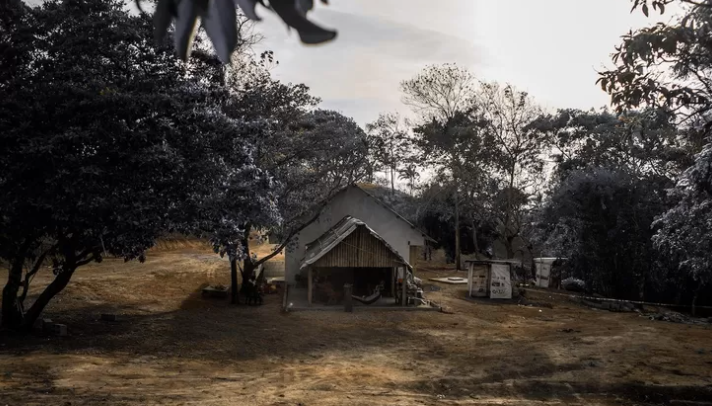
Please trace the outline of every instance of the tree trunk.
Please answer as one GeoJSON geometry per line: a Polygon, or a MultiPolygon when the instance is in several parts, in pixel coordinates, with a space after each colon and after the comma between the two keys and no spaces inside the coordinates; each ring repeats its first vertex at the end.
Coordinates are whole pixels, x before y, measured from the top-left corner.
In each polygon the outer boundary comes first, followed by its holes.
{"type": "Polygon", "coordinates": [[[231,304],[239,304],[238,280],[237,275],[237,260],[234,256],[230,258],[231,276],[231,304]]]}
{"type": "Polygon", "coordinates": [[[244,266],[241,271],[242,275],[242,285],[241,290],[244,296],[249,297],[250,291],[249,293],[250,283],[251,279],[254,272],[255,265],[250,254],[249,241],[249,236],[251,229],[251,225],[246,223],[245,228],[244,237],[242,242],[245,253],[245,259],[243,262],[244,266]]]}
{"type": "Polygon", "coordinates": [[[241,290],[244,295],[249,298],[250,294],[251,294],[250,290],[252,287],[252,278],[254,274],[255,264],[249,256],[244,260],[244,266],[242,270],[242,279],[243,281],[241,290]]]}
{"type": "Polygon", "coordinates": [[[696,318],[696,306],[699,294],[702,289],[702,285],[697,285],[699,286],[695,289],[692,301],[691,308],[691,315],[696,318]]]}
{"type": "Polygon", "coordinates": [[[457,184],[457,179],[455,179],[455,264],[456,270],[461,270],[461,259],[460,238],[460,234],[459,201],[459,196],[457,184]]]}
{"type": "Polygon", "coordinates": [[[68,263],[66,266],[45,289],[36,300],[25,315],[23,324],[25,329],[29,330],[41,314],[44,309],[51,299],[63,290],[67,285],[76,269],[76,264],[68,263]]]}
{"type": "Polygon", "coordinates": [[[514,258],[514,254],[513,243],[515,237],[513,236],[507,236],[505,239],[505,246],[507,253],[507,259],[510,259],[514,258]]]}
{"type": "Polygon", "coordinates": [[[395,168],[393,167],[391,167],[391,195],[394,195],[395,191],[394,181],[395,177],[395,168]]]}
{"type": "Polygon", "coordinates": [[[472,221],[471,219],[472,230],[472,234],[473,244],[475,255],[475,260],[479,254],[479,248],[477,234],[477,225],[474,219],[472,221]]]}
{"type": "Polygon", "coordinates": [[[16,329],[21,327],[23,320],[22,308],[18,302],[18,293],[22,282],[24,255],[20,258],[16,258],[12,263],[10,267],[7,282],[3,290],[2,307],[2,313],[1,326],[5,328],[16,329]]]}
{"type": "Polygon", "coordinates": [[[31,247],[32,239],[28,238],[20,245],[19,249],[10,265],[8,276],[8,280],[3,290],[2,307],[1,311],[2,317],[0,321],[0,326],[7,328],[16,329],[21,327],[23,320],[23,309],[18,302],[18,295],[19,289],[22,283],[23,266],[27,255],[31,247]]]}
{"type": "Polygon", "coordinates": [[[515,167],[513,166],[510,170],[510,175],[508,188],[507,193],[506,208],[504,226],[503,235],[508,259],[513,258],[514,253],[513,250],[513,236],[510,236],[510,222],[513,216],[512,201],[513,186],[514,182],[515,167]]]}
{"type": "Polygon", "coordinates": [[[698,297],[698,295],[697,290],[693,296],[691,308],[691,313],[693,317],[696,316],[696,304],[698,297]]]}

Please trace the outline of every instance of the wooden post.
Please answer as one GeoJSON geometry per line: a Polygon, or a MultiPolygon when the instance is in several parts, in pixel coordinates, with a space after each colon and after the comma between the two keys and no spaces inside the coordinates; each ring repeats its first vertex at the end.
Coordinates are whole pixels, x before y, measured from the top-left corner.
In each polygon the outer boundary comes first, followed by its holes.
{"type": "Polygon", "coordinates": [[[283,311],[287,311],[288,309],[288,296],[289,284],[285,282],[284,287],[283,298],[282,305],[283,311]]]}
{"type": "Polygon", "coordinates": [[[490,263],[486,265],[487,272],[486,285],[486,290],[485,288],[486,293],[486,297],[489,298],[491,297],[492,267],[492,263],[490,263]]]}
{"type": "Polygon", "coordinates": [[[311,265],[308,269],[308,302],[311,306],[312,302],[313,282],[313,271],[311,265]]]}
{"type": "Polygon", "coordinates": [[[350,284],[345,284],[344,287],[344,302],[345,312],[353,312],[352,290],[352,285],[350,284]]]}
{"type": "Polygon", "coordinates": [[[402,290],[402,306],[407,306],[407,281],[406,274],[407,270],[403,267],[402,290]]]}
{"type": "Polygon", "coordinates": [[[392,266],[391,271],[391,294],[395,301],[396,295],[396,291],[397,275],[396,268],[392,266]]]}

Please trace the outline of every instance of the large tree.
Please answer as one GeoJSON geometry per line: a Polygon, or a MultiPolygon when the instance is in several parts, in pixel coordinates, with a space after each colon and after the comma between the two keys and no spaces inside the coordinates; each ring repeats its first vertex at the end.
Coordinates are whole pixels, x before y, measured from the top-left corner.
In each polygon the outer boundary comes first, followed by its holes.
{"type": "Polygon", "coordinates": [[[551,198],[545,202],[541,218],[539,239],[544,240],[543,249],[570,259],[569,264],[593,289],[611,294],[626,295],[638,299],[653,291],[659,291],[667,278],[665,260],[654,251],[649,239],[655,231],[651,227],[654,218],[669,206],[665,191],[673,185],[676,177],[687,163],[688,154],[670,114],[665,111],[652,109],[614,114],[607,112],[563,110],[554,115],[542,116],[534,125],[552,139],[554,162],[551,198]]]}
{"type": "Polygon", "coordinates": [[[584,280],[589,290],[611,296],[645,301],[646,288],[653,286],[659,271],[656,253],[652,245],[651,238],[654,232],[651,227],[653,220],[665,207],[665,192],[621,169],[592,167],[573,171],[561,182],[545,205],[541,219],[544,225],[545,247],[553,255],[568,259],[573,275],[584,280]]]}
{"type": "Polygon", "coordinates": [[[712,225],[709,218],[710,186],[709,168],[712,162],[709,143],[712,126],[712,44],[710,33],[712,22],[712,6],[708,1],[678,0],[632,0],[633,6],[648,15],[652,8],[664,14],[666,5],[676,3],[683,11],[668,24],[662,23],[627,33],[613,56],[614,68],[601,73],[598,83],[611,95],[612,102],[619,110],[641,106],[666,109],[676,118],[689,148],[702,151],[696,156],[694,164],[686,170],[670,194],[677,204],[660,217],[655,225],[660,228],[654,239],[655,245],[664,253],[673,257],[679,264],[678,270],[684,275],[689,275],[697,285],[693,300],[694,304],[701,289],[709,283],[709,237],[712,232],[712,225]]]}
{"type": "Polygon", "coordinates": [[[243,226],[244,234],[241,245],[245,251],[249,251],[249,231],[257,227],[269,229],[279,240],[279,244],[272,253],[256,260],[246,260],[242,269],[243,281],[251,278],[256,267],[269,260],[290,244],[294,236],[316,218],[326,200],[346,185],[364,179],[367,171],[366,159],[368,150],[365,133],[353,120],[337,112],[325,110],[307,110],[314,100],[305,93],[307,89],[301,86],[296,87],[273,83],[278,89],[267,94],[276,98],[267,105],[274,109],[271,116],[267,117],[271,129],[254,140],[257,166],[268,171],[276,184],[275,194],[276,208],[282,220],[278,222],[267,223],[250,220],[243,226]]]}
{"type": "Polygon", "coordinates": [[[634,9],[640,7],[647,16],[649,12],[649,5],[663,13],[666,4],[675,3],[681,6],[682,13],[672,18],[670,23],[660,23],[631,32],[623,36],[623,40],[612,57],[615,67],[601,73],[598,82],[604,90],[611,94],[611,101],[619,110],[646,105],[652,107],[663,107],[678,115],[682,125],[701,117],[706,118],[703,127],[707,132],[711,127],[709,118],[712,111],[712,41],[710,37],[710,26],[712,22],[712,7],[707,1],[699,2],[692,0],[632,0],[634,9]]]}
{"type": "Polygon", "coordinates": [[[454,252],[456,269],[461,269],[460,230],[460,207],[461,203],[460,180],[464,175],[463,170],[480,161],[472,155],[481,152],[480,129],[483,125],[482,121],[471,103],[476,80],[470,72],[453,64],[428,66],[413,78],[402,82],[403,102],[411,107],[420,117],[420,124],[414,130],[414,142],[419,151],[419,164],[433,168],[440,173],[442,179],[449,179],[450,188],[453,192],[455,235],[455,247],[454,252]]]}
{"type": "MultiPolygon", "coordinates": [[[[692,304],[692,312],[695,313],[695,307],[701,291],[712,284],[712,219],[712,172],[710,162],[712,162],[712,147],[708,146],[696,156],[694,165],[687,169],[676,186],[672,191],[672,197],[677,200],[677,204],[658,218],[655,224],[659,229],[653,238],[654,245],[665,255],[669,256],[674,260],[678,261],[678,270],[684,275],[688,275],[694,282],[696,286],[693,291],[692,304]]],[[[680,285],[677,289],[682,289],[684,285],[680,285]]]]}
{"type": "Polygon", "coordinates": [[[540,107],[534,103],[530,95],[509,85],[502,86],[494,83],[482,83],[473,101],[476,108],[480,111],[487,126],[486,130],[493,146],[490,167],[496,175],[499,186],[494,211],[497,218],[500,239],[505,246],[508,258],[515,257],[515,241],[523,237],[523,231],[531,198],[542,191],[539,188],[543,180],[544,160],[549,144],[549,136],[531,124],[542,114],[540,107]]]}
{"type": "MultiPolygon", "coordinates": [[[[216,229],[204,213],[216,213],[239,189],[261,197],[268,195],[270,184],[267,175],[253,164],[248,135],[255,131],[254,125],[224,116],[212,90],[194,77],[188,77],[166,49],[157,48],[146,38],[151,29],[149,20],[128,14],[119,0],[66,1],[52,0],[29,12],[27,28],[31,31],[31,66],[12,78],[0,101],[0,142],[5,152],[0,159],[0,256],[11,265],[3,295],[2,324],[11,328],[29,327],[53,297],[64,289],[78,267],[109,255],[141,260],[160,234],[172,230],[216,229]],[[55,277],[26,311],[24,302],[31,279],[46,259],[51,262],[55,277]],[[85,40],[87,34],[107,43],[98,46],[85,40]],[[29,261],[33,262],[25,272],[24,265],[29,261]]],[[[254,214],[250,205],[229,211],[229,220],[239,224],[254,214]]]]}
{"type": "MultiPolygon", "coordinates": [[[[398,114],[381,114],[376,121],[366,125],[366,130],[368,134],[370,153],[375,170],[386,171],[390,179],[391,193],[395,194],[395,182],[396,174],[407,168],[406,162],[411,151],[407,130],[398,114]]],[[[410,179],[416,175],[409,174],[410,179]]]]}

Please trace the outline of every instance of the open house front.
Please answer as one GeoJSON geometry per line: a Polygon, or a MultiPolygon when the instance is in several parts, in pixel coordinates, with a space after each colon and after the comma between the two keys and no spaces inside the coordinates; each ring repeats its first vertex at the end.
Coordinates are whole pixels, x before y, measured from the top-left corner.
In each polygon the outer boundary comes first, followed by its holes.
{"type": "Polygon", "coordinates": [[[346,303],[352,303],[356,306],[429,306],[416,282],[411,265],[382,238],[364,222],[350,216],[346,216],[316,240],[308,244],[301,266],[301,277],[287,299],[291,307],[307,307],[342,306],[346,303]]]}

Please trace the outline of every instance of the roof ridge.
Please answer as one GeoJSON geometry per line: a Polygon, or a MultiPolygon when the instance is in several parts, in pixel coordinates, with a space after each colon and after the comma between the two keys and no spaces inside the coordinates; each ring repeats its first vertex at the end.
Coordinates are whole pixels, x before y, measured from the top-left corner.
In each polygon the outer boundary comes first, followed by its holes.
{"type": "Polygon", "coordinates": [[[346,215],[333,226],[328,229],[315,240],[307,245],[307,248],[301,261],[300,269],[312,264],[325,255],[342,242],[347,237],[360,227],[364,227],[371,235],[382,243],[399,260],[407,267],[412,270],[412,265],[399,253],[381,236],[365,222],[350,215],[346,215]],[[318,245],[314,243],[321,241],[318,245]]]}
{"type": "Polygon", "coordinates": [[[438,242],[426,233],[417,227],[403,216],[394,209],[382,199],[369,192],[356,183],[355,182],[350,186],[354,186],[373,199],[385,208],[390,211],[407,224],[413,229],[419,232],[427,239],[433,242],[438,242]]]}

